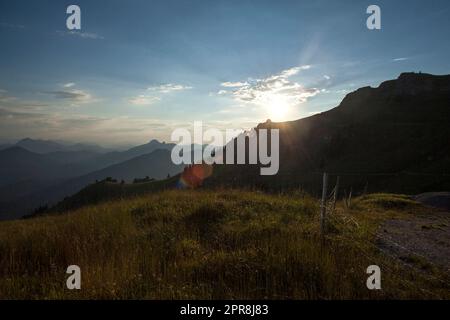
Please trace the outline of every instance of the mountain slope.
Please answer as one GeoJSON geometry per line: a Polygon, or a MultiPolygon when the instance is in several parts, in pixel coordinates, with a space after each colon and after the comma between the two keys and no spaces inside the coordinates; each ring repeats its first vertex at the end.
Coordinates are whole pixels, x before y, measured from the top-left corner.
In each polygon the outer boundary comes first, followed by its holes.
{"type": "Polygon", "coordinates": [[[320,193],[321,173],[325,171],[341,176],[341,183],[347,190],[351,187],[361,190],[368,187],[370,191],[389,191],[415,193],[441,189],[450,189],[450,148],[450,76],[435,76],[427,74],[403,73],[398,79],[384,82],[377,88],[362,88],[346,96],[338,107],[331,110],[311,117],[289,122],[279,123],[268,122],[258,125],[258,129],[280,129],[280,170],[276,176],[259,176],[258,166],[230,165],[215,166],[214,174],[207,184],[212,185],[223,184],[234,185],[257,185],[270,189],[274,189],[300,186],[315,193],[320,193]]]}

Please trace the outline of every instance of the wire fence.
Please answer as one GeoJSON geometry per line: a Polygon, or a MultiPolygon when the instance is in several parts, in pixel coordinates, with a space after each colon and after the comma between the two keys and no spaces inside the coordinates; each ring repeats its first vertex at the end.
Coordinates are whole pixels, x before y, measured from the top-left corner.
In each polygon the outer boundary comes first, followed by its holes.
{"type": "MultiPolygon", "coordinates": [[[[325,208],[325,214],[320,216],[326,220],[320,223],[326,224],[336,219],[340,219],[339,223],[345,226],[344,230],[339,235],[352,243],[358,249],[360,254],[370,261],[375,261],[391,273],[391,276],[401,283],[407,288],[413,288],[417,289],[421,292],[437,297],[439,295],[419,286],[415,283],[406,279],[396,276],[396,272],[389,266],[378,258],[369,254],[367,248],[363,248],[357,245],[362,242],[372,248],[375,252],[379,252],[415,272],[415,274],[419,274],[429,281],[437,281],[445,287],[450,289],[450,280],[426,271],[402,260],[397,256],[388,251],[383,249],[372,241],[363,238],[355,239],[352,235],[360,226],[356,220],[352,217],[347,215],[334,215],[339,188],[339,176],[344,173],[331,173],[338,176],[335,187],[329,192],[324,189],[325,193],[326,204],[323,204],[325,208]]],[[[396,248],[400,251],[410,255],[419,257],[423,259],[437,270],[442,269],[435,264],[427,257],[400,244],[391,237],[387,235],[383,235],[379,233],[374,233],[369,230],[365,230],[375,240],[381,240],[392,247],[396,248]]],[[[351,190],[349,195],[344,197],[344,206],[349,209],[351,202],[351,190]]],[[[325,181],[329,175],[323,173],[325,181]]],[[[326,226],[321,232],[327,232],[326,226]]]]}

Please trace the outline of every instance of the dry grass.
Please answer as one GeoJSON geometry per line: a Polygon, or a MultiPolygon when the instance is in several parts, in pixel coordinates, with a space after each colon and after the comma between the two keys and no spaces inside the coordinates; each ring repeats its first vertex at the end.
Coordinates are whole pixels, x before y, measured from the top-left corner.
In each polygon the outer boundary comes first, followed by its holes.
{"type": "Polygon", "coordinates": [[[304,194],[270,195],[254,192],[224,190],[220,191],[169,191],[82,208],[63,215],[0,223],[0,298],[6,299],[201,299],[322,299],[449,298],[449,288],[438,282],[430,281],[423,275],[382,254],[373,244],[373,235],[382,219],[409,214],[410,206],[392,204],[393,199],[389,198],[389,210],[386,210],[385,195],[356,200],[354,209],[346,212],[339,206],[336,215],[331,218],[325,243],[321,245],[319,234],[318,201],[304,194]],[[369,291],[366,287],[366,267],[378,263],[382,269],[382,291],[369,291]],[[82,290],[69,291],[65,287],[67,265],[78,264],[82,271],[82,290]]]}

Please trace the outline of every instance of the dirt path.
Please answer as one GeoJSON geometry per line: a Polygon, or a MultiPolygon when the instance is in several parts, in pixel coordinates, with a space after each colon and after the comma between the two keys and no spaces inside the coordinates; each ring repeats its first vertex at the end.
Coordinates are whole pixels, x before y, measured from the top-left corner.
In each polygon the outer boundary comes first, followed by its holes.
{"type": "Polygon", "coordinates": [[[414,197],[415,200],[421,202],[425,205],[430,207],[430,211],[425,215],[418,215],[406,220],[387,220],[380,229],[378,234],[377,245],[384,251],[399,258],[405,262],[419,267],[425,269],[431,268],[435,265],[441,267],[445,270],[450,271],[450,208],[446,207],[450,204],[450,193],[429,193],[414,197]]]}
{"type": "Polygon", "coordinates": [[[450,192],[431,192],[429,193],[424,193],[413,197],[414,200],[422,203],[427,206],[437,208],[442,210],[446,212],[450,212],[450,192]]]}

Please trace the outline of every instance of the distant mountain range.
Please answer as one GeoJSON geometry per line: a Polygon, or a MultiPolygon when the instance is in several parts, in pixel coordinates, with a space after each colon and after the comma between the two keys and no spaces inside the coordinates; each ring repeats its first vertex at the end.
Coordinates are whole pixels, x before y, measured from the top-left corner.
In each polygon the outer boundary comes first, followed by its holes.
{"type": "Polygon", "coordinates": [[[108,149],[92,144],[86,144],[80,143],[70,144],[57,142],[49,140],[42,140],[36,139],[26,138],[16,142],[15,146],[21,147],[29,151],[36,153],[43,154],[55,152],[61,152],[80,151],[96,153],[105,153],[113,150],[108,149]]]}
{"type": "MultiPolygon", "coordinates": [[[[146,144],[123,151],[116,151],[104,153],[97,152],[90,148],[78,150],[72,146],[68,149],[60,144],[50,141],[24,139],[14,145],[0,151],[0,219],[7,219],[27,214],[36,207],[43,204],[52,203],[72,194],[89,184],[110,177],[127,181],[148,176],[157,179],[162,179],[182,171],[182,167],[174,165],[170,159],[170,151],[174,145],[163,143],[153,140],[146,144]]],[[[83,145],[79,144],[75,146],[81,147],[83,145]]]]}

